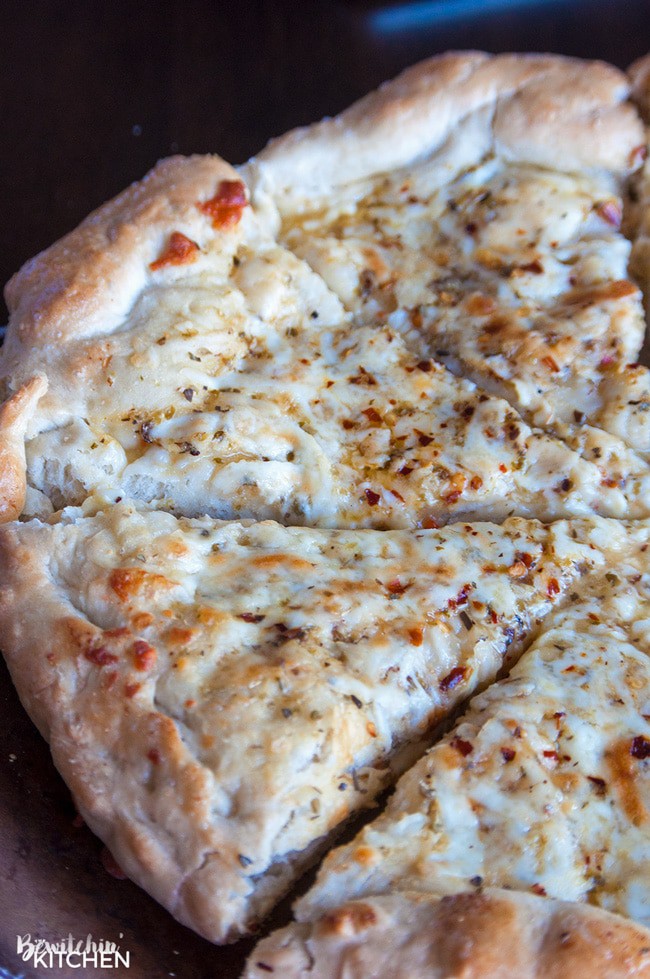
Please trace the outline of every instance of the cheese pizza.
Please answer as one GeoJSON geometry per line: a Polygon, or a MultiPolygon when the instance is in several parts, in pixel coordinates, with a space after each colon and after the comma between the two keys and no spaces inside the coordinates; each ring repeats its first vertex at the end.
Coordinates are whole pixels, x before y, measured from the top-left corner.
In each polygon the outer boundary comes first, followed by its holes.
{"type": "Polygon", "coordinates": [[[481,955],[503,966],[484,932],[465,924],[452,930],[447,951],[437,946],[453,915],[493,924],[523,975],[561,975],[594,935],[593,972],[607,958],[612,976],[645,974],[647,963],[646,759],[650,484],[650,380],[639,360],[644,337],[643,290],[650,281],[650,173],[644,168],[646,107],[649,65],[640,62],[627,77],[608,65],[552,56],[463,53],[423,61],[337,117],[283,136],[237,170],[217,157],[170,158],[22,268],[6,287],[11,319],[0,357],[0,546],[0,642],[23,703],[46,738],[80,811],[128,873],[176,916],[214,942],[230,941],[253,929],[356,811],[370,805],[408,769],[385,813],[353,844],[328,856],[315,888],[298,904],[298,922],[251,958],[250,973],[302,974],[312,946],[322,975],[392,961],[380,949],[408,941],[412,976],[481,955]],[[464,699],[487,686],[451,733],[425,751],[464,699]]]}

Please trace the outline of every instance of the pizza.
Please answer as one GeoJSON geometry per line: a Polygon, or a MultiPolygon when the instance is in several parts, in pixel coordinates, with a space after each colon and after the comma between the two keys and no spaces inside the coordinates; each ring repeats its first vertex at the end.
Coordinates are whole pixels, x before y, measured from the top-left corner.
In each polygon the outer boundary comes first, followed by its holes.
{"type": "Polygon", "coordinates": [[[0,642],[22,701],[45,737],[80,812],[127,872],[182,921],[217,944],[251,932],[353,816],[402,778],[387,808],[351,845],[329,853],[315,887],[297,905],[298,922],[251,957],[249,970],[303,974],[307,942],[325,969],[364,968],[402,941],[429,968],[447,969],[447,955],[498,956],[483,931],[493,921],[521,957],[521,974],[561,974],[592,934],[615,975],[644,974],[647,953],[646,812],[648,553],[650,526],[650,380],[639,360],[644,338],[643,291],[650,277],[650,174],[644,165],[648,62],[634,66],[629,77],[602,63],[548,56],[463,53],[423,61],[337,117],[281,137],[239,169],[216,157],[171,158],[22,268],[6,286],[11,318],[0,360],[0,553],[0,642]],[[441,952],[438,938],[454,916],[484,924],[459,926],[441,952]],[[469,697],[482,690],[448,734],[441,733],[469,697]]]}

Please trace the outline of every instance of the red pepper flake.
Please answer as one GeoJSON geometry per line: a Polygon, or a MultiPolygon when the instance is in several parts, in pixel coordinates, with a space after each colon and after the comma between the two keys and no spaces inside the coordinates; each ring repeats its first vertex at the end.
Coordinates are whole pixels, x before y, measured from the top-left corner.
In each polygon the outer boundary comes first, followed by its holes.
{"type": "Polygon", "coordinates": [[[644,735],[634,736],[631,744],[630,753],[633,757],[642,760],[650,757],[650,741],[644,735]]]}
{"type": "Polygon", "coordinates": [[[215,229],[223,230],[231,228],[238,224],[242,216],[243,211],[247,204],[244,182],[237,180],[225,180],[220,182],[216,194],[209,200],[197,203],[198,209],[210,218],[215,229]]]}
{"type": "Polygon", "coordinates": [[[123,880],[127,879],[127,876],[108,849],[104,846],[101,851],[100,858],[105,870],[113,877],[119,880],[123,880]]]}
{"type": "Polygon", "coordinates": [[[141,688],[141,683],[129,683],[124,686],[124,695],[129,698],[132,698],[141,688]]]}
{"type": "Polygon", "coordinates": [[[104,646],[100,646],[98,647],[90,648],[84,652],[85,658],[97,666],[102,667],[112,664],[118,661],[119,657],[113,653],[112,653],[104,646]]]}
{"type": "Polygon", "coordinates": [[[405,465],[398,469],[397,471],[399,475],[406,477],[410,475],[414,471],[413,468],[405,465]]]}
{"type": "Polygon", "coordinates": [[[180,232],[175,231],[171,235],[165,248],[157,260],[149,264],[150,271],[157,271],[168,266],[177,266],[191,263],[195,261],[199,252],[199,245],[180,232]]]}
{"type": "Polygon", "coordinates": [[[432,362],[429,360],[422,360],[416,365],[419,370],[425,373],[428,373],[432,371],[432,362]]]}
{"type": "Polygon", "coordinates": [[[507,747],[502,747],[501,750],[501,754],[503,758],[505,763],[511,762],[515,757],[516,753],[514,749],[507,747]]]}
{"type": "Polygon", "coordinates": [[[155,666],[157,658],[156,649],[144,640],[137,640],[133,645],[133,654],[136,669],[143,672],[151,669],[155,666]]]}
{"type": "Polygon", "coordinates": [[[265,618],[265,614],[258,614],[246,612],[238,615],[237,617],[244,621],[248,623],[259,623],[265,618]]]}
{"type": "Polygon", "coordinates": [[[508,470],[506,465],[502,463],[500,463],[498,467],[500,472],[505,474],[508,470]]]}
{"type": "Polygon", "coordinates": [[[378,504],[380,500],[380,495],[374,491],[370,489],[366,489],[364,492],[368,503],[370,506],[374,506],[378,504]]]}
{"type": "Polygon", "coordinates": [[[411,582],[403,583],[397,578],[394,578],[385,585],[387,591],[392,595],[401,595],[411,586],[411,582]]]}
{"type": "Polygon", "coordinates": [[[422,529],[438,529],[440,525],[436,519],[432,516],[427,516],[421,521],[421,525],[422,529]]]}
{"type": "Polygon", "coordinates": [[[536,894],[540,896],[547,896],[547,893],[544,887],[540,883],[536,883],[532,885],[531,890],[536,894]]]}
{"type": "Polygon", "coordinates": [[[388,492],[389,492],[401,502],[403,503],[404,502],[404,498],[397,490],[393,489],[389,489],[388,492]]]}
{"type": "Polygon", "coordinates": [[[416,627],[410,628],[407,631],[409,639],[411,645],[418,647],[423,644],[423,629],[420,625],[416,627]]]}
{"type": "Polygon", "coordinates": [[[601,358],[599,367],[606,367],[612,365],[615,361],[615,357],[610,354],[606,354],[601,358]]]}
{"type": "Polygon", "coordinates": [[[446,691],[453,689],[465,680],[467,670],[463,667],[456,667],[440,681],[439,686],[441,690],[446,691]]]}
{"type": "Polygon", "coordinates": [[[460,606],[467,604],[468,600],[468,594],[471,588],[471,585],[465,584],[456,597],[448,600],[448,607],[451,611],[455,611],[460,606]]]}
{"type": "Polygon", "coordinates": [[[459,752],[463,757],[467,757],[473,750],[473,745],[469,742],[460,738],[456,737],[450,741],[450,746],[459,752]]]}
{"type": "Polygon", "coordinates": [[[417,435],[419,444],[424,447],[430,445],[433,440],[433,436],[429,436],[419,430],[415,429],[415,434],[417,435]]]}
{"type": "Polygon", "coordinates": [[[493,624],[497,624],[498,622],[498,616],[495,610],[494,609],[490,609],[489,613],[490,619],[493,624]]]}
{"type": "Polygon", "coordinates": [[[344,419],[341,423],[343,428],[346,430],[350,430],[355,429],[356,425],[354,421],[350,419],[344,419]]]}
{"type": "Polygon", "coordinates": [[[473,476],[471,479],[469,484],[471,489],[474,491],[478,491],[483,485],[483,479],[479,476],[473,476]]]}
{"type": "Polygon", "coordinates": [[[549,370],[553,372],[559,372],[560,369],[555,359],[551,355],[547,355],[542,357],[540,362],[544,366],[549,370]]]}
{"type": "Polygon", "coordinates": [[[619,486],[619,482],[616,478],[612,477],[604,477],[601,482],[605,486],[609,488],[615,488],[619,486]]]}
{"type": "Polygon", "coordinates": [[[547,585],[547,594],[549,598],[551,598],[556,595],[560,593],[560,586],[556,578],[550,578],[547,585]]]}
{"type": "Polygon", "coordinates": [[[382,418],[378,411],[374,407],[369,407],[361,412],[367,417],[369,421],[375,424],[381,424],[382,418]]]}
{"type": "Polygon", "coordinates": [[[560,759],[559,758],[558,753],[554,750],[543,750],[543,757],[551,759],[556,761],[560,759]]]}
{"type": "Polygon", "coordinates": [[[159,765],[161,760],[160,752],[157,749],[153,748],[147,752],[147,758],[155,765],[159,765]]]}

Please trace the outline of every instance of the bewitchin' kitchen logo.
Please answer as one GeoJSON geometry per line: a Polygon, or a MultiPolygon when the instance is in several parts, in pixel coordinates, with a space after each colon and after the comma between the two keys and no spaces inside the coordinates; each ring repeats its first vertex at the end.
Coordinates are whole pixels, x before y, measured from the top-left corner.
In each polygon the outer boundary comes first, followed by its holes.
{"type": "Polygon", "coordinates": [[[85,939],[74,939],[72,935],[59,941],[51,942],[29,934],[17,937],[17,952],[22,961],[44,969],[67,967],[71,969],[103,969],[130,968],[130,952],[121,950],[118,944],[106,940],[94,941],[92,935],[88,934],[85,939]]]}

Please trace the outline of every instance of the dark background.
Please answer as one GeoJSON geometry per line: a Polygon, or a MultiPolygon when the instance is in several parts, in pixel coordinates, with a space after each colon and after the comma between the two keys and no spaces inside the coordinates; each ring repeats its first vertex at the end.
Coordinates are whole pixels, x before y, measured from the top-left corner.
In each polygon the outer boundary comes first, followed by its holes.
{"type": "MultiPolygon", "coordinates": [[[[622,67],[650,49],[650,0],[426,0],[413,4],[331,1],[292,3],[287,0],[240,0],[236,3],[201,0],[102,2],[95,0],[0,0],[0,118],[2,122],[0,221],[0,279],[3,283],[26,259],[75,226],[90,211],[170,153],[216,152],[237,164],[262,147],[271,136],[337,111],[413,61],[452,48],[548,51],[606,59],[622,67]]],[[[238,975],[249,944],[217,950],[186,931],[129,882],[112,879],[101,864],[101,846],[86,829],[73,827],[74,811],[67,792],[53,770],[46,749],[20,707],[4,668],[0,670],[0,977],[34,974],[15,957],[16,933],[32,932],[54,940],[68,934],[110,939],[131,951],[130,978],[226,979],[238,975]]]]}

